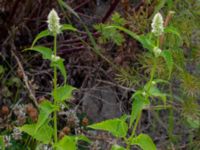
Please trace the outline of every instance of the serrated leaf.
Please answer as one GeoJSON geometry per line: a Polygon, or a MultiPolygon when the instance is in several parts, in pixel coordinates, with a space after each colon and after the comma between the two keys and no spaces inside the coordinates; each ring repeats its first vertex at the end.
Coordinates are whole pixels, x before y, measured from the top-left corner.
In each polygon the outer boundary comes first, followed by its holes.
{"type": "Polygon", "coordinates": [[[96,123],[88,126],[88,127],[93,129],[107,131],[111,133],[116,137],[125,137],[126,135],[128,130],[128,126],[124,119],[115,118],[117,119],[112,119],[100,122],[101,123],[96,123]]]}
{"type": "Polygon", "coordinates": [[[111,25],[106,28],[115,28],[122,31],[126,33],[134,39],[138,40],[139,42],[141,40],[139,35],[138,35],[131,31],[123,27],[114,25],[111,25]]]}
{"type": "Polygon", "coordinates": [[[75,90],[75,88],[69,85],[63,85],[65,86],[58,87],[55,91],[55,88],[52,93],[54,99],[58,102],[62,102],[62,101],[71,99],[73,97],[72,94],[73,90],[75,90]]]}
{"type": "Polygon", "coordinates": [[[36,51],[42,54],[43,59],[46,59],[51,60],[52,52],[53,51],[49,48],[42,46],[37,46],[33,47],[25,49],[25,51],[28,50],[36,51]]]}
{"type": "Polygon", "coordinates": [[[125,39],[124,38],[122,34],[114,28],[111,26],[104,24],[97,24],[99,25],[95,25],[95,29],[99,30],[97,31],[101,33],[101,40],[102,38],[103,42],[105,42],[109,41],[109,40],[114,42],[115,44],[120,45],[124,42],[125,39]]]}
{"type": "Polygon", "coordinates": [[[121,17],[119,13],[115,12],[117,13],[114,13],[112,16],[112,21],[113,21],[115,25],[123,26],[125,23],[126,22],[125,19],[121,17]]]}
{"type": "Polygon", "coordinates": [[[73,31],[77,31],[77,29],[71,25],[69,24],[62,24],[61,29],[61,31],[69,30],[73,31]]]}
{"type": "Polygon", "coordinates": [[[31,47],[33,47],[38,40],[44,37],[48,36],[52,35],[51,34],[48,29],[43,31],[42,31],[38,34],[37,35],[33,42],[31,47]]]}
{"type": "Polygon", "coordinates": [[[164,59],[168,68],[169,72],[169,77],[170,79],[171,75],[173,68],[173,64],[174,64],[172,55],[170,51],[169,50],[165,50],[163,51],[162,51],[161,55],[164,59]]]}
{"type": "Polygon", "coordinates": [[[132,96],[132,102],[133,100],[132,104],[131,115],[129,127],[131,127],[133,123],[139,114],[140,112],[141,114],[141,112],[146,104],[145,105],[145,100],[143,99],[145,99],[141,92],[138,92],[138,95],[137,93],[132,96]]]}
{"type": "Polygon", "coordinates": [[[77,150],[77,145],[76,147],[77,141],[75,137],[68,136],[64,136],[58,143],[54,144],[54,148],[57,150],[77,150]]]}
{"type": "Polygon", "coordinates": [[[166,28],[165,26],[164,32],[166,33],[170,33],[176,35],[180,40],[181,38],[181,36],[177,30],[177,29],[171,26],[167,26],[166,28]]]}
{"type": "Polygon", "coordinates": [[[35,139],[39,141],[45,143],[43,144],[48,144],[51,140],[53,134],[53,130],[47,123],[43,125],[37,130],[36,129],[37,124],[28,124],[24,125],[18,129],[22,130],[21,131],[25,132],[30,135],[35,139]]]}
{"type": "Polygon", "coordinates": [[[125,150],[127,149],[118,145],[112,145],[112,146],[111,150],[125,150]]]}
{"type": "Polygon", "coordinates": [[[144,134],[140,134],[140,135],[132,139],[131,144],[133,145],[137,145],[144,150],[156,150],[156,147],[154,143],[151,138],[152,137],[147,136],[149,135],[144,134]]]}
{"type": "Polygon", "coordinates": [[[149,91],[149,96],[158,97],[160,97],[165,105],[166,105],[166,94],[161,92],[157,87],[153,86],[152,86],[149,91]]]}
{"type": "Polygon", "coordinates": [[[64,59],[61,58],[56,61],[51,61],[51,67],[55,67],[59,69],[64,79],[64,84],[66,82],[67,78],[66,67],[65,69],[64,63],[64,59]]]}
{"type": "Polygon", "coordinates": [[[36,127],[36,131],[37,130],[44,124],[45,124],[49,117],[49,116],[53,111],[58,110],[59,110],[59,107],[55,105],[54,105],[49,101],[45,100],[45,101],[41,103],[39,107],[40,111],[36,127]]]}

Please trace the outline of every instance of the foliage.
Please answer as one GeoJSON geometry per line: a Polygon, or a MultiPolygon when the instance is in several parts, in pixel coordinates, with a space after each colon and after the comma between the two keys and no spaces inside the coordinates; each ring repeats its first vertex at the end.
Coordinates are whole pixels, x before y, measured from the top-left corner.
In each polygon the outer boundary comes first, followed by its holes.
{"type": "MultiPolygon", "coordinates": [[[[57,53],[57,42],[60,32],[69,31],[78,31],[70,24],[59,25],[60,18],[54,13],[55,21],[51,21],[51,27],[58,27],[56,31],[48,29],[42,31],[35,37],[30,48],[24,49],[24,51],[33,51],[37,52],[48,62],[53,71],[52,89],[49,93],[48,100],[42,98],[38,108],[39,115],[36,109],[34,111],[36,114],[35,120],[25,114],[25,124],[16,128],[26,134],[17,133],[21,136],[22,140],[18,141],[10,136],[5,136],[9,134],[13,136],[14,132],[10,129],[13,125],[8,123],[7,129],[0,134],[0,149],[5,149],[10,145],[9,149],[43,149],[50,147],[57,150],[75,150],[80,148],[80,143],[87,145],[91,144],[91,140],[86,137],[92,130],[100,130],[112,134],[112,141],[108,141],[104,140],[110,144],[111,150],[129,150],[136,147],[146,150],[151,150],[160,149],[160,145],[156,146],[152,134],[147,134],[147,130],[137,130],[141,121],[145,120],[144,112],[148,111],[148,119],[151,119],[152,132],[155,132],[160,125],[166,130],[168,138],[167,142],[169,146],[165,147],[167,149],[179,149],[182,145],[178,144],[184,142],[186,149],[199,149],[200,105],[199,106],[200,76],[200,52],[199,48],[200,22],[199,24],[200,15],[199,11],[200,5],[200,1],[190,0],[164,0],[162,1],[150,0],[143,2],[143,6],[134,11],[127,9],[124,15],[126,19],[122,18],[119,13],[114,13],[110,22],[97,24],[94,27],[98,34],[98,44],[105,44],[98,46],[95,39],[76,12],[62,0],[57,0],[58,4],[75,16],[85,28],[92,46],[86,41],[80,40],[112,65],[114,69],[119,72],[115,78],[122,85],[118,86],[123,89],[128,89],[130,100],[126,102],[129,108],[127,115],[117,118],[110,119],[88,125],[91,122],[85,117],[82,122],[71,120],[70,115],[74,115],[76,119],[80,117],[71,113],[67,114],[67,125],[62,129],[59,121],[64,118],[57,116],[58,112],[68,109],[70,106],[69,100],[73,98],[73,91],[75,88],[67,83],[67,77],[68,73],[65,68],[65,59],[61,58],[57,53]],[[136,60],[132,60],[132,56],[129,56],[130,60],[126,60],[125,67],[117,66],[103,55],[100,48],[111,44],[115,52],[115,48],[123,49],[123,43],[129,43],[130,40],[134,43],[133,49],[137,51],[136,60]],[[41,45],[36,45],[42,38],[53,39],[53,46],[49,47],[41,45]],[[151,32],[151,25],[155,29],[157,27],[162,31],[158,34],[151,32]],[[169,19],[167,15],[170,9],[176,12],[173,17],[169,19]],[[68,126],[69,124],[74,122],[78,123],[78,127],[68,126]],[[177,134],[174,127],[185,130],[177,134]],[[58,82],[58,75],[61,75],[61,79],[62,83],[58,82]],[[158,20],[153,23],[151,24],[151,20],[158,20]],[[155,16],[159,16],[159,19],[154,19],[155,16]],[[188,137],[182,136],[182,132],[188,137]],[[163,115],[161,119],[159,115],[163,115]],[[158,120],[159,124],[155,124],[158,120]],[[39,145],[46,146],[45,148],[39,145]]],[[[26,96],[21,96],[24,92],[21,79],[25,80],[27,78],[11,76],[10,75],[13,69],[6,61],[0,51],[0,56],[6,63],[0,64],[1,93],[0,97],[2,105],[7,100],[13,98],[16,104],[26,98],[26,96]]],[[[0,122],[7,124],[6,117],[13,119],[11,115],[15,110],[15,105],[0,107],[0,122]]],[[[70,14],[64,12],[68,21],[69,21],[70,14]]],[[[111,57],[115,57],[112,52],[111,57]]],[[[82,32],[79,32],[81,37],[82,32]]],[[[123,54],[127,51],[126,49],[123,54]]]]}
{"type": "MultiPolygon", "coordinates": [[[[75,88],[65,83],[67,78],[67,76],[64,64],[64,59],[63,59],[56,55],[57,50],[56,43],[57,38],[56,34],[60,32],[55,31],[53,35],[49,32],[50,28],[49,30],[45,30],[43,31],[38,34],[33,42],[32,47],[24,50],[33,50],[38,52],[42,54],[43,59],[46,59],[52,62],[50,66],[54,69],[54,78],[53,80],[54,84],[54,88],[52,92],[52,96],[54,100],[54,101],[53,105],[49,100],[45,101],[40,104],[40,111],[37,123],[31,124],[26,124],[19,128],[21,131],[25,132],[31,136],[38,141],[43,143],[46,144],[52,143],[52,137],[54,134],[54,146],[58,149],[63,149],[59,147],[62,147],[66,145],[66,144],[70,144],[71,148],[71,149],[75,149],[75,144],[71,138],[67,137],[65,137],[59,141],[57,141],[57,114],[56,114],[59,109],[60,105],[60,103],[64,103],[65,100],[69,100],[72,96],[72,92],[75,88]],[[53,36],[54,38],[54,49],[53,51],[49,48],[41,46],[35,46],[35,43],[40,39],[47,36],[53,36]],[[64,78],[64,86],[57,87],[57,68],[61,73],[64,78]],[[54,121],[54,124],[53,129],[50,124],[52,120],[54,121]],[[51,119],[49,118],[52,113],[54,113],[53,119],[51,119]]],[[[61,31],[68,30],[76,31],[76,29],[70,25],[62,25],[61,27],[61,31]]],[[[56,22],[50,22],[53,24],[51,27],[51,31],[53,27],[60,27],[60,25],[53,25],[55,24],[59,24],[59,17],[56,22]]],[[[55,18],[52,17],[58,17],[55,11],[53,9],[54,16],[50,17],[51,21],[55,18]]]]}
{"type": "MultiPolygon", "coordinates": [[[[105,43],[110,40],[114,42],[115,44],[120,45],[125,41],[125,40],[122,34],[114,28],[110,28],[106,26],[108,25],[103,24],[99,24],[94,26],[96,30],[100,32],[101,34],[101,36],[99,40],[103,43],[105,43]]],[[[118,13],[115,13],[112,18],[113,24],[111,25],[116,25],[123,26],[125,24],[125,20],[123,18],[122,19],[118,13]]]]}

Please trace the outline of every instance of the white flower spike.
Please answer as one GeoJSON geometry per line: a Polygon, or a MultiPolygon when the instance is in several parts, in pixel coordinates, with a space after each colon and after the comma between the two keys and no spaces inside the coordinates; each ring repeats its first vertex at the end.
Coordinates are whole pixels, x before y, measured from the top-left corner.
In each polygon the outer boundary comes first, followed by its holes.
{"type": "Polygon", "coordinates": [[[163,19],[162,15],[159,13],[157,13],[154,17],[151,25],[152,29],[152,33],[156,36],[158,36],[162,35],[163,31],[164,33],[163,19]]]}
{"type": "Polygon", "coordinates": [[[53,33],[54,34],[59,34],[61,31],[60,19],[57,13],[53,8],[48,15],[47,24],[48,22],[48,27],[49,31],[53,33]]]}

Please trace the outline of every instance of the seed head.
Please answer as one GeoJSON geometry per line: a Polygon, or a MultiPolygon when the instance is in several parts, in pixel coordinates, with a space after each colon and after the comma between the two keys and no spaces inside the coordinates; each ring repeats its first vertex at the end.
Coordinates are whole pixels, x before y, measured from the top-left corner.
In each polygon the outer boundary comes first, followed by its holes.
{"type": "Polygon", "coordinates": [[[4,105],[3,107],[2,105],[1,113],[4,115],[8,115],[9,114],[9,110],[8,106],[4,105]]]}
{"type": "Polygon", "coordinates": [[[52,9],[49,14],[48,17],[47,24],[48,22],[48,27],[49,31],[53,33],[54,34],[59,34],[61,31],[60,19],[57,13],[54,9],[52,9]]]}
{"type": "Polygon", "coordinates": [[[67,120],[67,125],[70,127],[77,127],[78,126],[80,121],[78,117],[77,116],[76,112],[73,110],[69,110],[66,112],[67,120]]]}
{"type": "Polygon", "coordinates": [[[13,131],[12,135],[13,139],[18,140],[22,139],[22,135],[21,131],[17,128],[14,128],[13,131]]]}
{"type": "Polygon", "coordinates": [[[152,32],[155,36],[159,36],[163,34],[162,33],[164,32],[163,22],[163,18],[161,14],[159,13],[157,13],[154,17],[151,25],[152,27],[152,32]]]}

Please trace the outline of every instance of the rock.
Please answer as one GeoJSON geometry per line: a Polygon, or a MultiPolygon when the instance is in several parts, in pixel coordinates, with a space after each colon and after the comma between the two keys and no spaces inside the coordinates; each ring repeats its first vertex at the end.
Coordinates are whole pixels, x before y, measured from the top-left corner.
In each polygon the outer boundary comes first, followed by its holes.
{"type": "Polygon", "coordinates": [[[117,100],[117,95],[115,91],[110,87],[103,86],[101,87],[95,87],[91,89],[85,93],[82,99],[82,106],[83,110],[91,120],[95,122],[99,122],[107,119],[111,119],[113,118],[120,117],[122,113],[120,108],[120,104],[117,100]]]}

